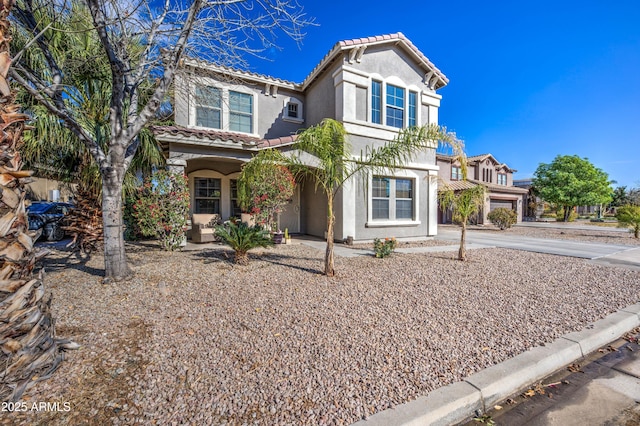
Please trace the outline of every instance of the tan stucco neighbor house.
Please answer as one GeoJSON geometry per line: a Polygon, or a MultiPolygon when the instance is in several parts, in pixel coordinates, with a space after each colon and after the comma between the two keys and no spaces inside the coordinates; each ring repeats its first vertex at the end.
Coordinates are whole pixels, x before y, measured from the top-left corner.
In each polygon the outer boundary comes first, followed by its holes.
{"type": "MultiPolygon", "coordinates": [[[[436,91],[448,83],[446,76],[402,33],[339,41],[333,47],[300,84],[277,78],[219,66],[196,59],[185,59],[175,82],[175,125],[154,127],[154,134],[162,144],[171,167],[188,175],[192,214],[215,213],[223,219],[241,215],[237,200],[236,183],[242,165],[260,150],[267,148],[290,150],[298,131],[321,122],[325,118],[333,118],[344,124],[355,155],[368,146],[377,146],[393,139],[400,128],[437,123],[441,97],[436,91]]],[[[437,181],[436,148],[435,144],[404,168],[375,176],[362,174],[347,182],[336,198],[335,240],[369,240],[376,237],[420,238],[437,234],[437,181]]],[[[295,195],[279,218],[279,227],[290,232],[323,237],[326,229],[326,199],[322,193],[314,191],[314,182],[299,182],[295,195]]]]}
{"type": "MultiPolygon", "coordinates": [[[[529,192],[525,189],[513,186],[513,175],[517,170],[497,161],[492,154],[485,154],[467,157],[467,180],[462,180],[462,173],[460,161],[456,156],[437,154],[436,156],[440,179],[454,190],[461,190],[476,185],[484,185],[487,189],[487,193],[482,211],[476,216],[477,224],[485,224],[489,223],[487,216],[489,212],[497,208],[506,208],[516,211],[519,223],[523,218],[523,197],[529,192]]],[[[438,217],[438,223],[451,223],[451,211],[445,211],[439,210],[438,217]]]]}

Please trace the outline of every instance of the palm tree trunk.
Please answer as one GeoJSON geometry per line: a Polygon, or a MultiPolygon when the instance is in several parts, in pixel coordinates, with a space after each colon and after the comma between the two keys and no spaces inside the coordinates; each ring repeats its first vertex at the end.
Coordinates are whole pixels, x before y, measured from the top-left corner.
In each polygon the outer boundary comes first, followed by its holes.
{"type": "Polygon", "coordinates": [[[124,171],[121,173],[111,172],[107,171],[103,176],[103,221],[105,265],[105,280],[119,281],[127,278],[131,275],[131,271],[128,267],[125,250],[124,235],[123,212],[122,187],[122,176],[124,176],[124,171]]]}
{"type": "Polygon", "coordinates": [[[335,275],[334,262],[334,229],[335,217],[333,213],[333,205],[334,199],[333,194],[329,194],[328,199],[328,208],[327,212],[328,216],[327,231],[327,243],[325,257],[325,275],[332,277],[335,275]]]}
{"type": "Polygon", "coordinates": [[[0,56],[5,59],[0,64],[0,125],[3,130],[0,134],[0,216],[0,300],[0,341],[2,345],[0,352],[0,401],[18,401],[25,390],[37,382],[46,378],[54,372],[64,357],[62,351],[66,348],[72,348],[74,344],[56,339],[54,324],[50,310],[50,298],[46,296],[42,277],[33,278],[33,271],[36,262],[40,257],[33,245],[35,234],[28,231],[28,221],[25,209],[25,199],[24,178],[31,176],[32,172],[21,171],[22,163],[19,149],[27,115],[19,113],[20,107],[14,102],[14,96],[5,77],[9,71],[10,29],[8,18],[12,2],[6,1],[0,5],[0,56]]]}
{"type": "Polygon", "coordinates": [[[458,260],[462,261],[466,260],[466,251],[465,247],[466,231],[466,220],[463,220],[461,224],[461,236],[460,245],[458,253],[458,260]]]}
{"type": "Polygon", "coordinates": [[[235,251],[234,259],[234,263],[241,265],[248,265],[249,261],[248,252],[246,251],[235,251]]]}

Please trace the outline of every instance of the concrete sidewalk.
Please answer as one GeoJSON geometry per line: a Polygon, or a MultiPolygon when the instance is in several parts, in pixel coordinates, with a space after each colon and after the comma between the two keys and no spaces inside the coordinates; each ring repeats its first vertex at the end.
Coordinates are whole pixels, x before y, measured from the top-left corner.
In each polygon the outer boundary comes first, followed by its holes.
{"type": "MultiPolygon", "coordinates": [[[[640,334],[640,330],[636,329],[634,333],[613,343],[606,348],[595,352],[570,369],[564,369],[542,381],[544,387],[539,387],[535,395],[517,396],[509,403],[501,405],[499,410],[489,410],[488,414],[495,423],[501,425],[555,426],[577,425],[640,425],[640,347],[637,340],[640,334]]],[[[478,425],[476,421],[469,421],[465,426],[478,425]]]]}

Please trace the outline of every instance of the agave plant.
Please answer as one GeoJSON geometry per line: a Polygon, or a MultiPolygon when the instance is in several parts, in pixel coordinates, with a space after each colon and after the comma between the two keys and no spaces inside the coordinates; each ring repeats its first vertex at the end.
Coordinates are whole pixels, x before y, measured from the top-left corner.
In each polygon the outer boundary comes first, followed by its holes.
{"type": "Polygon", "coordinates": [[[11,91],[6,77],[11,64],[9,49],[10,36],[8,16],[12,5],[11,0],[0,4],[0,125],[3,130],[0,134],[0,401],[17,401],[28,387],[40,380],[47,378],[54,372],[63,358],[63,349],[75,347],[75,344],[56,339],[54,325],[50,311],[50,300],[46,295],[42,276],[32,277],[36,261],[44,254],[35,250],[33,243],[38,234],[28,232],[28,223],[25,211],[25,192],[24,185],[33,172],[21,170],[22,162],[19,150],[27,116],[19,112],[20,107],[15,101],[15,93],[11,91]]]}
{"type": "Polygon", "coordinates": [[[235,263],[243,265],[248,264],[249,259],[248,254],[249,250],[259,247],[268,247],[274,245],[273,241],[270,237],[269,232],[259,225],[250,226],[246,223],[232,221],[228,223],[229,224],[217,226],[215,230],[216,236],[220,238],[223,242],[234,250],[235,254],[235,263]]]}

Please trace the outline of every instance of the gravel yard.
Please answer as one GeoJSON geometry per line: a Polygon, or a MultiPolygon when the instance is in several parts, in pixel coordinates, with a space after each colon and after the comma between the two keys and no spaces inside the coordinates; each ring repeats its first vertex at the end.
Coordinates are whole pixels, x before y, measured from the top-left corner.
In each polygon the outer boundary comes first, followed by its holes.
{"type": "Polygon", "coordinates": [[[407,401],[567,333],[640,300],[640,272],[592,265],[584,260],[501,249],[471,250],[467,263],[453,260],[454,253],[396,255],[383,259],[364,257],[335,260],[338,276],[330,280],[321,274],[323,252],[301,245],[289,245],[255,252],[248,267],[232,266],[230,252],[223,248],[195,252],[167,253],[133,244],[128,252],[137,276],[128,283],[101,285],[102,256],[85,261],[58,251],[47,257],[47,285],[54,295],[53,306],[59,336],[71,337],[83,347],[70,353],[54,377],[28,390],[27,402],[70,402],[70,411],[3,414],[0,424],[164,424],[263,424],[349,424],[373,413],[407,401]]]}

